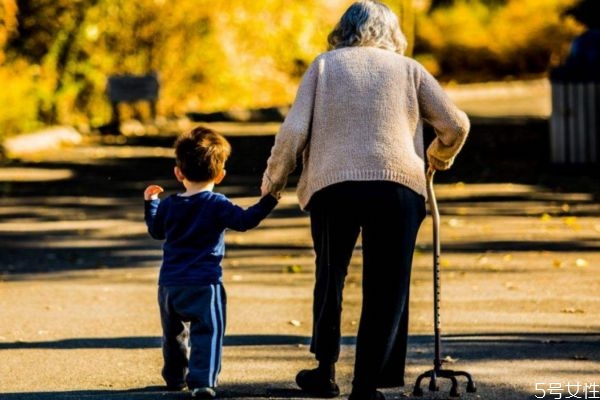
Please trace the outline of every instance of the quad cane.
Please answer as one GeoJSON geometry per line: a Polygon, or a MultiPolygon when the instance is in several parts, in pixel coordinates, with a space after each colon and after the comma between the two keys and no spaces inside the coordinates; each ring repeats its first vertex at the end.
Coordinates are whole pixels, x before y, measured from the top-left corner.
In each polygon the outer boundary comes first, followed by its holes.
{"type": "Polygon", "coordinates": [[[423,379],[430,378],[429,391],[438,391],[437,378],[444,378],[450,379],[452,385],[449,393],[450,397],[459,397],[457,376],[463,376],[468,380],[466,391],[470,393],[476,392],[476,388],[473,382],[471,375],[467,372],[442,369],[441,351],[440,310],[440,240],[439,236],[440,218],[434,191],[433,184],[434,169],[430,168],[426,172],[428,200],[433,221],[433,260],[434,266],[433,270],[434,302],[434,323],[435,349],[434,368],[419,375],[416,381],[413,391],[413,395],[418,396],[423,396],[423,391],[420,386],[423,379]]]}

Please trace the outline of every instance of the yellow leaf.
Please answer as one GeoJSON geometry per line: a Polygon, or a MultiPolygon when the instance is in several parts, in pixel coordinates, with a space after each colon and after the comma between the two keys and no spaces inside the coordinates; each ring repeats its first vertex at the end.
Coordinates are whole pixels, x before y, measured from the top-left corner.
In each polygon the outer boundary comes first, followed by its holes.
{"type": "Polygon", "coordinates": [[[302,272],[302,267],[299,265],[293,264],[295,265],[290,265],[286,267],[286,272],[289,273],[298,273],[302,272]]]}
{"type": "Polygon", "coordinates": [[[552,217],[547,213],[543,213],[540,218],[541,218],[542,221],[548,221],[552,219],[552,217]]]}
{"type": "Polygon", "coordinates": [[[573,226],[577,224],[577,217],[569,216],[571,217],[565,217],[563,218],[563,222],[568,226],[573,226]]]}

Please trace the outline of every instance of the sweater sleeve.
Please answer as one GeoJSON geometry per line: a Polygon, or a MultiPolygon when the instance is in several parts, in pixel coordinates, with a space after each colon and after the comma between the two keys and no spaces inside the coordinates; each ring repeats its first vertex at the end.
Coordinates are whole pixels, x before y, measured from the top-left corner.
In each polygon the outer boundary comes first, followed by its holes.
{"type": "Polygon", "coordinates": [[[294,102],[275,138],[275,142],[271,150],[263,176],[261,189],[262,193],[277,193],[285,188],[288,176],[294,171],[298,159],[302,153],[309,139],[313,112],[318,73],[318,61],[314,61],[304,75],[299,86],[294,102]]]}
{"type": "Polygon", "coordinates": [[[422,67],[418,92],[419,106],[424,120],[433,126],[436,136],[427,149],[428,162],[437,170],[445,170],[451,167],[457,155],[460,151],[467,138],[470,127],[470,122],[466,114],[457,107],[448,96],[433,76],[422,67]]]}

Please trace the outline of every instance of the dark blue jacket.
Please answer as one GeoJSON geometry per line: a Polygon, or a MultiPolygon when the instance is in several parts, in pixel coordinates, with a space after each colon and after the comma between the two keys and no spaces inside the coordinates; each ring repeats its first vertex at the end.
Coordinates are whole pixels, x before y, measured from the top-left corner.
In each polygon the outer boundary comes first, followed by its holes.
{"type": "Polygon", "coordinates": [[[145,201],[145,220],[149,233],[154,239],[165,240],[163,246],[163,260],[159,275],[159,285],[170,286],[205,285],[222,282],[222,269],[221,264],[225,251],[224,233],[226,229],[245,231],[255,227],[270,213],[277,203],[275,197],[268,195],[262,198],[257,203],[246,209],[234,204],[224,195],[208,191],[204,191],[188,197],[173,194],[163,201],[159,200],[145,201]]]}

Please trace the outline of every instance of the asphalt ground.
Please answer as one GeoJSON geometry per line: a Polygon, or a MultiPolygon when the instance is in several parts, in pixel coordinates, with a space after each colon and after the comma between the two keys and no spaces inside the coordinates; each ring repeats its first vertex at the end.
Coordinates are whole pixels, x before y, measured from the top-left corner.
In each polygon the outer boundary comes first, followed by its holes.
{"type": "MultiPolygon", "coordinates": [[[[0,400],[33,399],[184,399],[190,394],[163,392],[161,376],[160,324],[156,302],[156,280],[161,253],[160,243],[148,238],[143,221],[142,190],[150,182],[163,185],[169,193],[180,189],[172,176],[171,135],[112,140],[92,138],[76,147],[14,160],[0,169],[0,400]]],[[[459,378],[459,389],[463,399],[600,399],[600,324],[597,311],[600,305],[600,204],[597,193],[597,173],[586,169],[576,171],[547,166],[542,160],[514,163],[499,162],[491,169],[480,168],[477,160],[494,158],[479,151],[477,157],[464,155],[453,171],[438,173],[435,188],[441,215],[441,319],[444,368],[470,372],[478,389],[475,394],[465,393],[465,381],[459,378]]],[[[314,269],[307,215],[299,211],[293,191],[293,181],[276,210],[257,229],[244,233],[228,232],[224,279],[228,297],[228,320],[218,397],[236,399],[308,399],[293,383],[297,370],[315,365],[308,350],[314,269]]],[[[419,235],[412,280],[409,354],[405,388],[384,389],[387,399],[449,399],[449,383],[440,378],[438,391],[429,392],[425,379],[423,397],[411,396],[418,375],[432,368],[434,353],[432,288],[431,219],[427,217],[419,235]]],[[[217,188],[241,204],[250,204],[258,195],[259,174],[269,135],[245,145],[232,134],[235,157],[226,181],[217,188]],[[247,156],[258,152],[258,164],[247,156]]],[[[337,368],[343,399],[350,391],[355,336],[360,307],[360,247],[356,248],[345,289],[342,356],[337,368]]]]}

